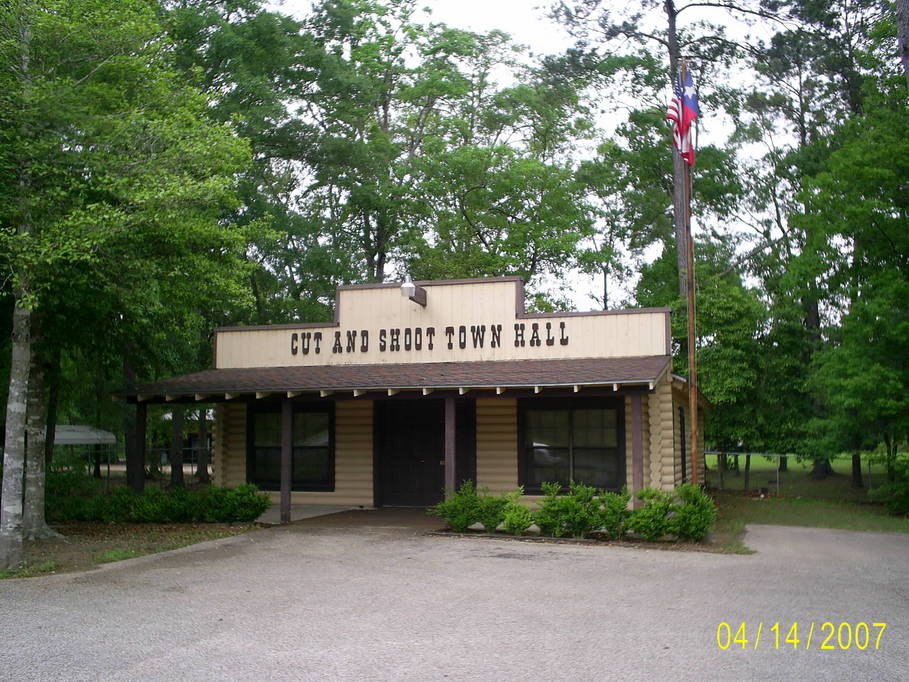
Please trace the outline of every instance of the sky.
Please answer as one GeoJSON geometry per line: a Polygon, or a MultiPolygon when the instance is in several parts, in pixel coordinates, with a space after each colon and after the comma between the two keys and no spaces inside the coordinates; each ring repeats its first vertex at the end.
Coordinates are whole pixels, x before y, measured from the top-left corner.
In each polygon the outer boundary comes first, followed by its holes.
{"type": "MultiPolygon", "coordinates": [[[[431,8],[433,20],[460,28],[481,31],[499,29],[508,32],[518,42],[529,46],[534,53],[554,53],[560,51],[570,43],[567,34],[559,30],[544,18],[543,3],[538,0],[423,0],[419,6],[431,8]]],[[[306,14],[311,4],[310,0],[286,0],[271,4],[290,14],[300,17],[306,14]]]]}

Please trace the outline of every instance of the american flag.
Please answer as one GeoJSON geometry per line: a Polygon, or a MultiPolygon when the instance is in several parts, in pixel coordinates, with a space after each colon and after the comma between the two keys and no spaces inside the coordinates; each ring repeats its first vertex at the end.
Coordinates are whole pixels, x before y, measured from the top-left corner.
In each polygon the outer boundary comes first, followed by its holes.
{"type": "Polygon", "coordinates": [[[693,137],[692,123],[699,115],[698,99],[691,74],[687,73],[684,89],[681,85],[681,77],[677,78],[672,99],[665,117],[673,121],[672,133],[673,137],[673,143],[689,166],[693,165],[695,161],[695,147],[696,143],[693,137]]]}

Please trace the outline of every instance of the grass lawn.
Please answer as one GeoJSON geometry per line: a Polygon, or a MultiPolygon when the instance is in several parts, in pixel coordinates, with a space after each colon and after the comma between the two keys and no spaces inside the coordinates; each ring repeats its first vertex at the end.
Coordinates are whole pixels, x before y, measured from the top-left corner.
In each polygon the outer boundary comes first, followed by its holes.
{"type": "Polygon", "coordinates": [[[746,523],[801,526],[865,531],[909,533],[909,517],[890,515],[882,506],[800,498],[757,498],[728,493],[717,493],[713,496],[718,505],[721,519],[746,523]]]}
{"type": "Polygon", "coordinates": [[[870,503],[867,496],[868,488],[884,482],[885,478],[882,466],[874,467],[869,475],[867,465],[863,466],[864,488],[851,488],[851,461],[844,459],[832,461],[834,473],[819,482],[810,478],[810,462],[800,463],[790,458],[788,471],[780,473],[780,497],[776,496],[776,462],[752,456],[749,490],[744,492],[744,458],[740,458],[740,473],[726,472],[724,490],[717,490],[718,480],[716,457],[707,456],[708,480],[719,509],[719,516],[714,531],[714,545],[723,551],[738,552],[748,551],[741,541],[746,524],[787,525],[865,531],[909,533],[909,517],[890,515],[883,506],[870,503]],[[769,495],[763,498],[755,491],[759,488],[768,488],[769,495]]]}
{"type": "Polygon", "coordinates": [[[133,524],[67,523],[52,526],[65,537],[25,543],[25,562],[21,568],[0,571],[0,578],[17,578],[90,569],[100,564],[170,550],[205,541],[242,534],[257,526],[249,523],[225,524],[133,524]]]}

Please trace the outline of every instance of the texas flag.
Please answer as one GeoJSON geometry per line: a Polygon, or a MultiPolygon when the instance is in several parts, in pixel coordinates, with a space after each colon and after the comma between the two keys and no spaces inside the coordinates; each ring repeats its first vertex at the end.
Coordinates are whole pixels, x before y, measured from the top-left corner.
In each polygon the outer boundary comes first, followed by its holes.
{"type": "Polygon", "coordinates": [[[691,124],[699,115],[698,99],[690,71],[686,76],[685,87],[681,88],[681,78],[677,79],[672,100],[666,114],[666,118],[673,121],[673,143],[689,166],[693,165],[695,161],[695,143],[691,124]]]}

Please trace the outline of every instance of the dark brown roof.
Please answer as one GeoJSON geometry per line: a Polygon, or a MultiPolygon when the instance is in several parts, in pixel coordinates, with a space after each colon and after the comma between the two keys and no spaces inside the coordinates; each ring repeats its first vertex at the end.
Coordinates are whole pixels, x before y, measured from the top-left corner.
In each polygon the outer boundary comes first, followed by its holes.
{"type": "Polygon", "coordinates": [[[119,393],[121,397],[185,396],[204,394],[332,390],[336,391],[353,390],[476,388],[628,384],[646,384],[656,381],[669,366],[670,356],[471,362],[312,366],[213,369],[141,385],[134,391],[119,393]]]}

